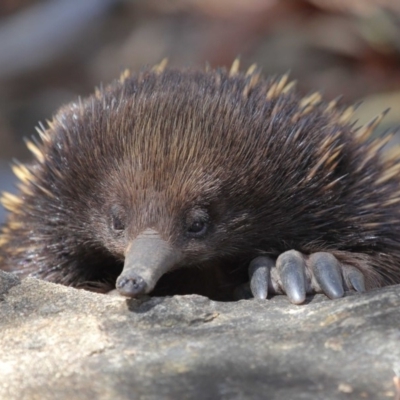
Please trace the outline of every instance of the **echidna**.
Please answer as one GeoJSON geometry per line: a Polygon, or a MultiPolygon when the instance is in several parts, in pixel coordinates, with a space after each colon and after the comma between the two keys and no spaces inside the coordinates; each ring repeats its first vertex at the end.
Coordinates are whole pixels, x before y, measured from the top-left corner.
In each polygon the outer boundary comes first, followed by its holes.
{"type": "Polygon", "coordinates": [[[286,293],[293,303],[302,303],[307,293],[323,292],[330,298],[342,297],[346,290],[362,291],[400,282],[400,151],[382,152],[391,135],[373,140],[369,138],[384,113],[357,130],[351,122],[353,108],[323,101],[318,93],[300,98],[286,76],[264,80],[257,68],[251,67],[246,74],[239,72],[236,60],[229,72],[223,69],[202,71],[168,69],[164,63],[135,75],[125,71],[119,80],[88,98],[61,108],[47,127],[39,130],[41,141],[26,143],[36,158],[30,165],[16,164],[12,168],[20,180],[18,196],[4,193],[1,201],[10,212],[0,238],[3,269],[67,285],[107,292],[115,287],[123,295],[133,297],[148,293],[202,293],[216,299],[231,299],[235,288],[249,280],[253,296],[263,298],[272,293],[286,293]]]}

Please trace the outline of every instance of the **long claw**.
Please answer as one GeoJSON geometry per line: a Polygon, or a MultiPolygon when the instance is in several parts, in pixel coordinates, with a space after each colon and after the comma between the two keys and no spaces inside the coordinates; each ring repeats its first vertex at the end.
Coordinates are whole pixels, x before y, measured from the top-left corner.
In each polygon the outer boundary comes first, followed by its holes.
{"type": "Polygon", "coordinates": [[[254,298],[262,299],[266,299],[268,295],[268,288],[270,277],[270,271],[272,267],[274,267],[275,263],[272,259],[266,256],[259,256],[251,261],[248,272],[249,272],[250,282],[250,288],[254,298]]]}
{"type": "Polygon", "coordinates": [[[324,294],[325,294],[332,299],[343,297],[344,291],[343,282],[339,262],[332,254],[324,252],[319,252],[311,254],[309,261],[311,267],[314,275],[324,294]]]}
{"type": "Polygon", "coordinates": [[[346,267],[346,269],[349,268],[348,272],[346,273],[346,277],[348,281],[354,289],[356,291],[360,293],[364,293],[366,291],[364,275],[357,269],[353,267],[346,267]]]}
{"type": "Polygon", "coordinates": [[[292,303],[297,304],[304,303],[306,296],[305,262],[301,254],[293,249],[282,254],[278,257],[276,265],[279,271],[284,290],[292,303]]]}

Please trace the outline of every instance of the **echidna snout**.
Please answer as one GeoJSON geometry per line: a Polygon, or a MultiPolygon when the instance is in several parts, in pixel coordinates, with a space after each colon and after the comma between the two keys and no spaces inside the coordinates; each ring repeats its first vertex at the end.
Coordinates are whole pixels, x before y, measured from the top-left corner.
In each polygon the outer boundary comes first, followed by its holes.
{"type": "Polygon", "coordinates": [[[129,297],[134,297],[151,292],[162,275],[171,270],[174,265],[178,264],[182,257],[179,251],[170,246],[166,241],[161,238],[157,231],[150,229],[146,229],[129,244],[126,252],[123,270],[116,282],[116,288],[120,294],[129,297]]]}

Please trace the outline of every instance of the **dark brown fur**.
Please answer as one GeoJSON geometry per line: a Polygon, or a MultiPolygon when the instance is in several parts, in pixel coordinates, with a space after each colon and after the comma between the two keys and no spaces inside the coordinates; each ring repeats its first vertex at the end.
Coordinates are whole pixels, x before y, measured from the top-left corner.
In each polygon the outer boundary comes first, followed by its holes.
{"type": "Polygon", "coordinates": [[[396,154],[384,160],[381,152],[382,143],[364,139],[372,128],[365,127],[358,131],[348,122],[352,110],[323,102],[317,94],[302,99],[283,81],[287,78],[262,80],[255,70],[248,74],[236,73],[234,67],[230,75],[224,70],[211,71],[147,70],[135,76],[124,75],[121,80],[81,102],[69,104],[61,109],[45,131],[41,132],[42,142],[29,146],[38,157],[30,165],[15,167],[21,180],[19,196],[3,195],[3,203],[11,212],[0,237],[2,269],[74,286],[108,291],[113,285],[122,268],[126,245],[146,228],[153,228],[169,243],[184,252],[184,266],[196,267],[167,274],[158,285],[158,293],[197,292],[216,298],[229,298],[232,286],[245,280],[248,262],[260,253],[275,256],[293,248],[306,254],[318,251],[331,251],[339,260],[356,266],[363,271],[369,288],[400,282],[400,165],[396,154]],[[207,212],[208,234],[202,239],[189,238],[185,231],[193,214],[207,212]],[[111,230],[111,214],[127,227],[122,234],[111,230]]]}

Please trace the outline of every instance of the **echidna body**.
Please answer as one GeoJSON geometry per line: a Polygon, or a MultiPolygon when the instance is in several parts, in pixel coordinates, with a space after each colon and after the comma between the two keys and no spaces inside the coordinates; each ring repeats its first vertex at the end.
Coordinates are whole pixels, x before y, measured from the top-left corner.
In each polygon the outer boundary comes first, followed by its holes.
{"type": "Polygon", "coordinates": [[[19,195],[3,194],[2,203],[11,211],[0,238],[2,268],[64,284],[106,291],[116,287],[124,295],[135,296],[165,287],[172,293],[200,292],[215,298],[229,298],[236,286],[246,281],[249,264],[253,294],[265,298],[268,292],[286,292],[293,302],[301,303],[308,292],[321,291],[338,298],[347,289],[362,290],[400,282],[400,163],[397,152],[386,154],[381,150],[388,138],[370,140],[369,136],[380,118],[357,130],[350,122],[352,109],[324,102],[318,93],[300,98],[286,78],[264,80],[254,68],[246,74],[238,72],[236,62],[229,73],[225,70],[201,71],[164,69],[162,65],[135,75],[124,73],[120,80],[84,100],[64,106],[40,133],[41,142],[27,144],[36,157],[31,164],[13,166],[21,182],[19,195]]]}

